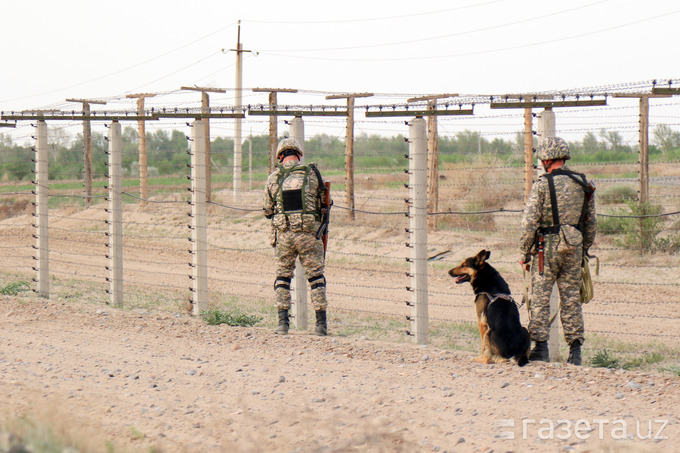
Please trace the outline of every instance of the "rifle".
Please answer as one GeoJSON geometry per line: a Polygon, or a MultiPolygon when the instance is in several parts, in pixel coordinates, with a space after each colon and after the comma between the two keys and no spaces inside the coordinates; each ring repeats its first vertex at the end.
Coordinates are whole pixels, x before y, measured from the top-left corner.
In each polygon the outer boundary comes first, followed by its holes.
{"type": "Polygon", "coordinates": [[[325,189],[323,202],[321,208],[321,224],[316,234],[316,239],[322,239],[323,243],[324,253],[324,259],[326,254],[328,239],[328,232],[330,216],[330,212],[332,204],[330,200],[330,182],[324,182],[325,189]]]}
{"type": "Polygon", "coordinates": [[[538,265],[539,275],[543,276],[544,270],[544,236],[542,233],[538,233],[538,265]]]}

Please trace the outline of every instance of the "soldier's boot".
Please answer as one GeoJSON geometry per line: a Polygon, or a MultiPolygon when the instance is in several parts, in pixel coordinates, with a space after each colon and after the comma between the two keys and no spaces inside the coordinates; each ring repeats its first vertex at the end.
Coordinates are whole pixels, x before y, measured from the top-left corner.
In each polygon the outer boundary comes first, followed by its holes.
{"type": "Polygon", "coordinates": [[[548,341],[535,341],[534,348],[530,351],[529,360],[532,361],[540,361],[549,362],[549,356],[548,341]]]}
{"type": "Polygon", "coordinates": [[[288,334],[289,328],[289,313],[288,309],[278,309],[278,316],[279,322],[277,327],[274,333],[280,335],[284,335],[288,334]]]}
{"type": "Polygon", "coordinates": [[[314,313],[316,313],[316,318],[315,335],[320,336],[327,336],[327,325],[326,310],[318,310],[314,313]]]}
{"type": "Polygon", "coordinates": [[[582,362],[581,347],[582,344],[581,340],[574,340],[570,345],[570,351],[567,363],[578,366],[581,366],[582,362]]]}

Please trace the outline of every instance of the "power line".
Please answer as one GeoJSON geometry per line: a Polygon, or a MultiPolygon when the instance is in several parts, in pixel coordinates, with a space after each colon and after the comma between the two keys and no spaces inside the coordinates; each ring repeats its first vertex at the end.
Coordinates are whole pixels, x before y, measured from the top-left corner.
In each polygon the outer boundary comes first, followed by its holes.
{"type": "Polygon", "coordinates": [[[332,20],[316,21],[276,21],[254,20],[243,20],[243,22],[275,24],[328,24],[365,22],[389,20],[408,18],[430,15],[440,14],[446,12],[479,7],[502,2],[507,0],[493,0],[473,5],[469,5],[433,11],[393,16],[387,16],[371,18],[359,19],[332,20]]]}
{"type": "Polygon", "coordinates": [[[536,16],[512,22],[466,31],[417,39],[377,44],[328,48],[302,49],[264,49],[265,52],[306,52],[325,51],[348,50],[382,47],[430,41],[460,36],[487,31],[493,30],[524,23],[539,20],[577,10],[589,7],[609,1],[610,0],[598,0],[596,2],[539,16],[536,16]]]}
{"type": "Polygon", "coordinates": [[[173,75],[183,71],[193,66],[211,58],[221,53],[220,51],[216,51],[211,53],[208,55],[199,59],[180,68],[163,76],[152,81],[146,83],[130,90],[128,90],[132,92],[137,91],[142,88],[157,82],[173,75]]]}
{"type": "Polygon", "coordinates": [[[235,25],[237,22],[233,22],[228,25],[188,43],[174,49],[141,62],[99,77],[93,79],[57,89],[17,98],[0,100],[0,102],[11,102],[51,94],[84,85],[110,77],[127,71],[146,64],[171,54],[194,44],[200,41],[225,30],[235,25]]]}
{"type": "Polygon", "coordinates": [[[357,58],[312,57],[288,54],[281,54],[274,52],[261,51],[262,54],[267,55],[290,58],[331,61],[354,61],[365,62],[370,61],[374,62],[379,61],[407,61],[428,60],[478,55],[519,49],[560,42],[606,32],[669,16],[680,13],[680,9],[672,11],[634,21],[597,30],[568,36],[564,37],[513,46],[451,54],[413,57],[379,58],[380,57],[357,58]]]}

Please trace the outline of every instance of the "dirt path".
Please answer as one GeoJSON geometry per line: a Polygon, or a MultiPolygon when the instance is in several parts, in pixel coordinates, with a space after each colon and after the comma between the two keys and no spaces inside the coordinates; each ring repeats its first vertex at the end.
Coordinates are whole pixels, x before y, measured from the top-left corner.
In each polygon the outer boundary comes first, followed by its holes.
{"type": "Polygon", "coordinates": [[[319,338],[300,333],[278,338],[263,328],[212,327],[186,316],[115,309],[98,305],[50,302],[30,297],[0,297],[0,417],[14,419],[23,414],[50,425],[87,451],[107,451],[107,441],[119,451],[149,451],[150,447],[169,452],[246,451],[605,451],[604,446],[616,445],[616,451],[678,451],[680,447],[680,378],[655,374],[532,363],[522,369],[511,364],[487,366],[471,362],[471,355],[412,345],[374,342],[361,338],[333,337],[319,338]],[[666,439],[640,439],[651,432],[666,439]],[[632,440],[612,440],[623,437],[623,429],[632,440]]]}

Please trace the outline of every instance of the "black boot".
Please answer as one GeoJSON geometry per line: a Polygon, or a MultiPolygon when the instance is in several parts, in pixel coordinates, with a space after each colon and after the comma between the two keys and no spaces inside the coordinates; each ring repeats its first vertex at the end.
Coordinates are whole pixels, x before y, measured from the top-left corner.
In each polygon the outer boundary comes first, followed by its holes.
{"type": "Polygon", "coordinates": [[[315,335],[320,336],[327,336],[327,327],[326,310],[319,310],[314,313],[316,313],[316,320],[315,335]]]}
{"type": "Polygon", "coordinates": [[[282,335],[287,335],[289,330],[289,318],[288,309],[278,309],[278,315],[279,323],[275,331],[275,334],[282,335]]]}
{"type": "Polygon", "coordinates": [[[550,361],[549,356],[548,341],[535,341],[534,347],[531,351],[529,357],[529,361],[541,361],[548,362],[550,361]]]}
{"type": "Polygon", "coordinates": [[[570,345],[570,351],[567,363],[578,366],[581,366],[582,360],[581,351],[581,347],[582,343],[581,340],[574,340],[570,345]]]}

